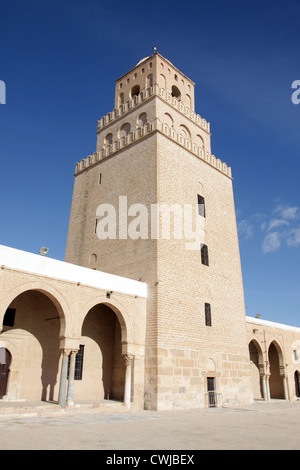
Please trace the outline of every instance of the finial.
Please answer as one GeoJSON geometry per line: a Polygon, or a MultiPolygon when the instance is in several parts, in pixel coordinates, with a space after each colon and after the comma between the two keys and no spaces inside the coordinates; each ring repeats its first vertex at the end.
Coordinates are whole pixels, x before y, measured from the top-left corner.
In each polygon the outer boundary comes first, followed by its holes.
{"type": "Polygon", "coordinates": [[[153,46],[153,50],[155,54],[157,51],[157,47],[155,46],[153,46]]]}

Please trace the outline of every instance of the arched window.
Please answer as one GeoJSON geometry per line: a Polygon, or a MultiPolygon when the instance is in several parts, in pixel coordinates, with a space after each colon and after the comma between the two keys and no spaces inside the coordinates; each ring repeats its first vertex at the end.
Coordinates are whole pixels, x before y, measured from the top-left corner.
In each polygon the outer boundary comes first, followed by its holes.
{"type": "Polygon", "coordinates": [[[166,77],[162,74],[160,74],[160,84],[163,89],[166,89],[166,77]]]}
{"type": "Polygon", "coordinates": [[[97,261],[98,259],[96,254],[94,253],[92,254],[91,255],[89,259],[90,268],[92,269],[96,269],[97,261]]]}
{"type": "Polygon", "coordinates": [[[151,74],[150,73],[147,77],[147,88],[149,87],[153,87],[153,75],[151,74]]]}
{"type": "Polygon", "coordinates": [[[197,135],[195,141],[196,145],[201,148],[204,148],[204,143],[203,138],[199,135],[197,135]]]}
{"type": "Polygon", "coordinates": [[[134,96],[138,96],[140,92],[140,86],[138,85],[136,85],[132,87],[131,92],[131,97],[133,98],[134,96]]]}
{"type": "Polygon", "coordinates": [[[191,99],[190,95],[186,94],[186,104],[189,109],[191,109],[191,99]]]}
{"type": "Polygon", "coordinates": [[[110,133],[106,135],[105,140],[105,144],[107,145],[111,145],[113,142],[113,137],[112,133],[110,133]]]}
{"type": "Polygon", "coordinates": [[[124,92],[120,93],[119,98],[119,106],[123,104],[124,104],[124,93],[122,93],[124,92]]]}
{"type": "Polygon", "coordinates": [[[167,113],[165,113],[164,116],[163,122],[169,126],[170,128],[173,127],[173,119],[171,115],[167,113]]]}
{"type": "Polygon", "coordinates": [[[131,129],[131,127],[129,123],[124,123],[126,124],[123,124],[120,130],[119,135],[120,138],[125,137],[128,135],[131,129]]]}
{"type": "Polygon", "coordinates": [[[179,100],[181,99],[181,95],[180,90],[176,87],[178,86],[173,85],[172,88],[172,93],[171,93],[173,97],[175,97],[179,100]]]}
{"type": "Polygon", "coordinates": [[[138,119],[138,127],[142,127],[146,124],[147,120],[147,112],[146,114],[145,112],[141,114],[138,119]]]}
{"type": "Polygon", "coordinates": [[[186,138],[190,140],[191,139],[191,135],[189,130],[186,126],[182,125],[180,125],[180,134],[182,135],[186,138]]]}

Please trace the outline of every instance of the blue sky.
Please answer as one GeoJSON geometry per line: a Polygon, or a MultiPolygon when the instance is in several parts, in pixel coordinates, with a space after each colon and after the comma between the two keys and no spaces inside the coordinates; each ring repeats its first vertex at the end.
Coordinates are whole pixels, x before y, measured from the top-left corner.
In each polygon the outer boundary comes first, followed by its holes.
{"type": "Polygon", "coordinates": [[[300,80],[299,59],[300,33],[299,26],[300,2],[258,1],[245,2],[229,1],[151,2],[104,2],[100,0],[27,0],[1,3],[0,56],[0,79],[6,83],[6,105],[0,105],[0,147],[1,169],[0,202],[0,243],[35,253],[43,246],[50,247],[49,257],[64,259],[64,254],[73,186],[74,164],[95,151],[97,120],[113,109],[115,80],[132,68],[142,58],[151,54],[153,46],[196,83],[196,111],[211,123],[212,153],[232,167],[247,315],[253,316],[259,312],[263,319],[300,326],[300,209],[299,186],[300,162],[300,106],[292,103],[292,81],[300,80]]]}

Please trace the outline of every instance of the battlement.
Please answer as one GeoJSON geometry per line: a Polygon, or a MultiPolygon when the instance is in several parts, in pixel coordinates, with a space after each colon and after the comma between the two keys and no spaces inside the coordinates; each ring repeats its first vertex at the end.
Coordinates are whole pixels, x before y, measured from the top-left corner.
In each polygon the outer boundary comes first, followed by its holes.
{"type": "Polygon", "coordinates": [[[208,164],[228,177],[232,179],[231,168],[225,163],[211,154],[205,151],[191,140],[185,137],[173,127],[169,127],[166,123],[162,123],[157,117],[154,121],[148,122],[142,127],[138,128],[127,135],[115,140],[112,144],[104,146],[98,151],[77,163],[76,162],[75,175],[81,172],[102,160],[111,156],[117,152],[145,138],[155,132],[159,132],[166,136],[208,164]]]}
{"type": "Polygon", "coordinates": [[[127,101],[97,121],[97,134],[107,126],[113,123],[118,119],[122,117],[127,113],[153,97],[157,96],[169,104],[175,109],[181,113],[206,132],[210,134],[210,123],[190,109],[188,107],[185,103],[174,96],[172,96],[171,92],[163,88],[160,88],[157,84],[152,87],[148,87],[147,89],[143,90],[137,95],[127,101]]]}

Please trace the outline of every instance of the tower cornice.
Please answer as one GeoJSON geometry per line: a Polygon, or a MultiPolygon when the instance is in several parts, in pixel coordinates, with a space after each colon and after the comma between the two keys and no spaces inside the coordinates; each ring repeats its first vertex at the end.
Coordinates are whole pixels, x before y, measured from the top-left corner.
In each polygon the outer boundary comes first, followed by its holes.
{"type": "Polygon", "coordinates": [[[104,160],[113,156],[133,145],[156,133],[163,135],[190,153],[232,180],[231,168],[227,166],[227,164],[208,152],[206,152],[189,139],[185,138],[175,129],[170,127],[157,118],[151,122],[148,122],[142,127],[137,128],[135,132],[130,132],[127,136],[117,139],[110,145],[103,147],[86,158],[76,163],[75,175],[85,171],[89,168],[98,164],[104,160]]]}

